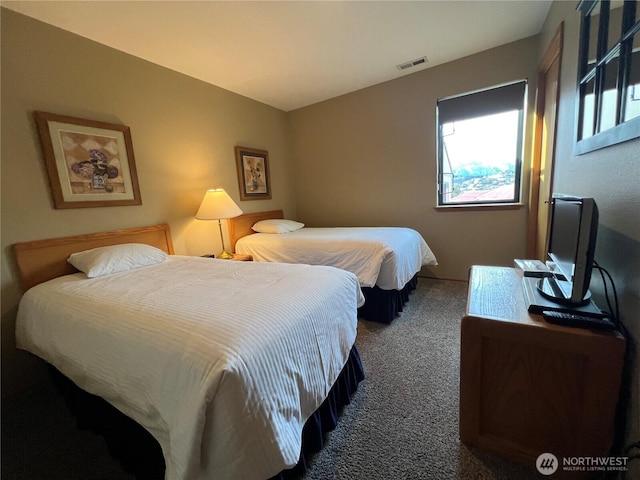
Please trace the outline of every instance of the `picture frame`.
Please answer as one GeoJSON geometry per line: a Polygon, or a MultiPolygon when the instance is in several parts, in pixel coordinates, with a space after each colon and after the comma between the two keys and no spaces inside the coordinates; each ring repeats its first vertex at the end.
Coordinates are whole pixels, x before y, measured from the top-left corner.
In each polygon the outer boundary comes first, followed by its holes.
{"type": "Polygon", "coordinates": [[[138,205],[142,204],[130,130],[127,126],[84,119],[44,112],[36,111],[34,115],[40,139],[55,209],[138,205]]]}
{"type": "Polygon", "coordinates": [[[267,151],[244,147],[236,146],[235,151],[237,169],[240,194],[240,200],[249,200],[270,199],[272,198],[270,182],[269,157],[267,151]]]}

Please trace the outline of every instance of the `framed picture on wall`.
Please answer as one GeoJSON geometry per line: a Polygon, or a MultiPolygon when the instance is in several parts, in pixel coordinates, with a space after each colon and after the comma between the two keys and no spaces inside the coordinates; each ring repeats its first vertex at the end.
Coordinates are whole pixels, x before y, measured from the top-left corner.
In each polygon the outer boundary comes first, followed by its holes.
{"type": "Polygon", "coordinates": [[[271,199],[270,175],[269,170],[269,160],[267,151],[237,146],[235,148],[240,195],[241,200],[271,199]]]}
{"type": "Polygon", "coordinates": [[[130,129],[126,126],[76,118],[44,112],[34,112],[55,207],[56,209],[134,205],[142,204],[139,188],[130,129]]]}

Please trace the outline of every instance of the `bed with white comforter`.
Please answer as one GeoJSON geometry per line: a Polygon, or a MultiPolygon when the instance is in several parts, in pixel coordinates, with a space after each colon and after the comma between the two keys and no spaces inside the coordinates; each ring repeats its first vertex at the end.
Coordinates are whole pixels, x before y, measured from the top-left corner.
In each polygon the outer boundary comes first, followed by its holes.
{"type": "Polygon", "coordinates": [[[236,253],[251,254],[255,261],[311,264],[316,265],[329,265],[355,273],[362,287],[378,287],[383,290],[400,290],[425,266],[437,264],[436,258],[424,239],[416,230],[402,227],[349,227],[315,228],[304,227],[300,229],[284,233],[256,233],[242,237],[235,243],[236,253]]]}
{"type": "Polygon", "coordinates": [[[29,289],[19,305],[16,333],[18,347],[33,353],[54,366],[84,390],[101,397],[147,429],[161,445],[166,464],[166,479],[265,479],[298,462],[302,431],[305,421],[322,403],[346,362],[356,337],[356,310],[363,302],[357,276],[333,267],[236,262],[195,257],[169,256],[166,262],[91,279],[80,273],[63,276],[29,289]]]}

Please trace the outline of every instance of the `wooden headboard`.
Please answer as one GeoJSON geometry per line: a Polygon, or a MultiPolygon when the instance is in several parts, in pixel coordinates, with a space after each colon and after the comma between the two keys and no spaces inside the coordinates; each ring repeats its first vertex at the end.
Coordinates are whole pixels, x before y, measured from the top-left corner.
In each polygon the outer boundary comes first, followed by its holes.
{"type": "Polygon", "coordinates": [[[170,228],[168,224],[161,224],[150,226],[125,229],[50,239],[18,243],[13,245],[16,260],[21,279],[21,285],[24,292],[34,286],[57,277],[77,272],[75,268],[66,261],[69,255],[73,253],[98,247],[126,243],[142,243],[152,245],[170,254],[174,254],[170,228]]]}
{"type": "Polygon", "coordinates": [[[235,253],[235,244],[242,237],[255,233],[251,228],[258,221],[270,219],[284,219],[283,210],[273,210],[271,211],[244,214],[233,218],[228,219],[228,225],[231,248],[235,253]]]}

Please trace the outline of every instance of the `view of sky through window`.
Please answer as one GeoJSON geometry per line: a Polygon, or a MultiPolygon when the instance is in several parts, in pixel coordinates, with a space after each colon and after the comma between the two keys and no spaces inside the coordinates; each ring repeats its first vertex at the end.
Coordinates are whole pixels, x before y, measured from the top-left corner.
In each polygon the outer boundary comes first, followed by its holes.
{"type": "Polygon", "coordinates": [[[445,190],[445,202],[514,201],[516,165],[520,154],[518,147],[519,110],[506,112],[442,124],[442,132],[444,152],[443,171],[445,190]]]}

